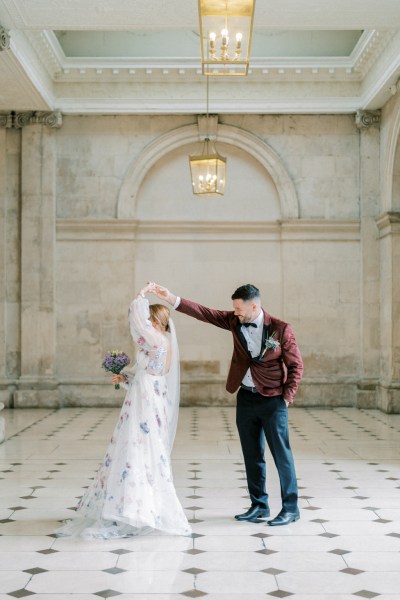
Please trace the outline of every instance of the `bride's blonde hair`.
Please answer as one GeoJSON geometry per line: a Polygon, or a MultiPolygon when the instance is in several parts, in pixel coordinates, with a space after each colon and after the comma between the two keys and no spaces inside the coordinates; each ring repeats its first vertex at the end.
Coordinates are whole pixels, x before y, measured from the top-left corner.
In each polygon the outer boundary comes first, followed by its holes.
{"type": "Polygon", "coordinates": [[[150,320],[158,323],[161,327],[162,331],[170,332],[169,323],[170,312],[167,307],[161,304],[153,304],[149,306],[150,314],[150,320]]]}

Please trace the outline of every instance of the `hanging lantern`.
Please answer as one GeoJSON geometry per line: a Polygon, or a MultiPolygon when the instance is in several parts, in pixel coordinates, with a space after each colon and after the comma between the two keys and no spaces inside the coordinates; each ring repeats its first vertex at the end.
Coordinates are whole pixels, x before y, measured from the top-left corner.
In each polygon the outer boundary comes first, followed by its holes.
{"type": "Polygon", "coordinates": [[[190,155],[189,158],[192,182],[193,194],[201,196],[224,196],[226,173],[226,158],[219,155],[215,148],[214,143],[207,137],[203,144],[202,153],[198,155],[190,155]]]}
{"type": "Polygon", "coordinates": [[[242,76],[248,73],[255,4],[255,0],[198,0],[202,71],[203,75],[220,76],[242,76]]]}

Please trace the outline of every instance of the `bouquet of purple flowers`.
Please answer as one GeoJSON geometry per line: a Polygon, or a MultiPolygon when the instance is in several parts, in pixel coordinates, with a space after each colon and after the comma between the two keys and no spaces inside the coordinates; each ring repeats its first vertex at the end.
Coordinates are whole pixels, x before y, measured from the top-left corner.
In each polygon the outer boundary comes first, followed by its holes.
{"type": "MultiPolygon", "coordinates": [[[[106,353],[106,354],[103,360],[102,367],[107,371],[111,372],[115,374],[119,374],[130,362],[129,356],[125,353],[117,350],[113,350],[106,353]]],[[[115,389],[120,389],[119,383],[115,384],[115,389]]]]}

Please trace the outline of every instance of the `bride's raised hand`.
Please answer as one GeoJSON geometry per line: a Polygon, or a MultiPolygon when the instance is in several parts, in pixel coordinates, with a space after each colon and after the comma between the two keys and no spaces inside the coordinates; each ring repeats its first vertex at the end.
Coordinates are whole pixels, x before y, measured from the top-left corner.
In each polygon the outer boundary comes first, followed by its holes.
{"type": "Polygon", "coordinates": [[[177,298],[178,297],[173,294],[166,288],[155,283],[153,285],[152,292],[156,295],[161,299],[164,300],[173,306],[174,306],[175,303],[177,298]]]}
{"type": "Polygon", "coordinates": [[[154,291],[153,289],[155,284],[151,282],[147,282],[145,286],[141,289],[138,295],[144,297],[146,293],[152,292],[154,291]]]}
{"type": "Polygon", "coordinates": [[[154,282],[152,292],[156,295],[161,299],[167,300],[170,295],[170,293],[168,289],[155,283],[154,282]]]}

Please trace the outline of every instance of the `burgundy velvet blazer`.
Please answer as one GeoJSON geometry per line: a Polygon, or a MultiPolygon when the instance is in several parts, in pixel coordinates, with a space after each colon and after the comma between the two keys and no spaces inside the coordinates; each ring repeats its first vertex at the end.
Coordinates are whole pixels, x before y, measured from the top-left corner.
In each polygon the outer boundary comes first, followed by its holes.
{"type": "Polygon", "coordinates": [[[234,345],[232,358],[226,385],[227,392],[234,393],[238,389],[248,368],[250,368],[252,377],[257,390],[264,396],[273,396],[282,395],[287,402],[292,403],[303,374],[303,363],[291,325],[273,317],[264,311],[264,324],[262,350],[264,347],[265,339],[275,333],[274,337],[281,345],[276,350],[268,349],[262,357],[252,358],[247,349],[246,341],[241,331],[241,323],[232,311],[221,311],[212,309],[182,298],[180,303],[176,310],[202,321],[232,332],[234,345]]]}

